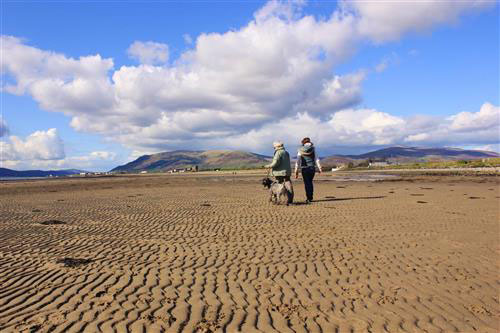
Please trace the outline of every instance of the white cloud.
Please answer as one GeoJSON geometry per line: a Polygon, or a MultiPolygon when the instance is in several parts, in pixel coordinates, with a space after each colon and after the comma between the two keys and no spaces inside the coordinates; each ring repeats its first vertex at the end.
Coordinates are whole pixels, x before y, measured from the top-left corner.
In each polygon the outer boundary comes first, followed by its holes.
{"type": "Polygon", "coordinates": [[[101,151],[95,151],[85,155],[74,156],[70,156],[57,160],[53,160],[49,161],[45,160],[36,160],[30,161],[30,167],[37,167],[47,169],[66,169],[70,168],[83,169],[94,169],[105,170],[109,169],[109,162],[115,161],[117,156],[115,152],[101,151]]]}
{"type": "Polygon", "coordinates": [[[427,133],[419,133],[417,134],[409,135],[403,140],[406,142],[422,142],[429,139],[430,137],[431,136],[427,133]]]}
{"type": "MultiPolygon", "coordinates": [[[[223,33],[205,33],[193,40],[192,47],[168,65],[168,46],[160,43],[135,41],[129,48],[129,55],[142,63],[113,69],[113,60],[96,55],[75,59],[28,45],[18,38],[3,36],[3,68],[15,84],[4,87],[10,93],[31,95],[45,110],[64,113],[71,117],[71,126],[78,131],[96,133],[137,151],[155,151],[176,148],[214,148],[217,144],[229,146],[248,137],[253,147],[266,144],[254,135],[284,130],[293,133],[316,133],[313,126],[319,127],[326,143],[336,141],[378,145],[406,139],[411,142],[428,140],[454,129],[420,125],[431,120],[422,118],[402,119],[380,111],[367,109],[359,110],[351,109],[362,100],[362,84],[367,74],[363,70],[338,76],[334,71],[335,67],[355,53],[357,47],[365,38],[380,42],[396,39],[406,32],[422,30],[437,24],[452,21],[471,8],[488,6],[483,2],[420,1],[403,3],[396,2],[344,1],[341,8],[325,19],[301,14],[305,1],[271,1],[258,11],[246,26],[223,33]]],[[[380,64],[379,71],[391,63],[390,59],[380,64]]],[[[449,125],[450,120],[440,120],[449,125]]],[[[457,119],[454,126],[462,123],[457,119]]]]}
{"type": "Polygon", "coordinates": [[[405,142],[414,143],[443,144],[470,144],[481,145],[494,144],[500,142],[500,107],[487,102],[481,106],[479,111],[475,112],[463,112],[441,119],[438,118],[433,121],[424,122],[409,128],[414,133],[409,133],[404,140],[405,142]]]}
{"type": "Polygon", "coordinates": [[[11,135],[7,141],[0,141],[0,166],[8,168],[27,169],[39,168],[48,169],[87,168],[105,170],[109,169],[109,163],[117,160],[117,154],[113,152],[103,151],[94,151],[86,155],[72,156],[66,156],[63,142],[57,133],[57,129],[50,129],[46,131],[36,131],[24,139],[11,135]]]}
{"type": "Polygon", "coordinates": [[[58,135],[57,129],[53,128],[46,131],[36,131],[24,139],[14,136],[10,136],[8,141],[4,141],[0,142],[2,146],[2,160],[10,160],[14,161],[25,160],[58,160],[65,157],[64,146],[63,142],[58,135]]]}
{"type": "Polygon", "coordinates": [[[389,144],[400,138],[405,128],[405,120],[373,109],[347,109],[335,113],[325,121],[306,113],[299,114],[295,116],[285,118],[274,123],[267,124],[257,130],[253,130],[244,134],[221,140],[215,140],[217,145],[226,146],[233,146],[243,149],[249,149],[261,151],[276,139],[282,140],[289,146],[295,146],[299,144],[299,140],[304,137],[310,137],[325,150],[329,150],[333,147],[346,145],[353,146],[369,146],[389,144]]]}
{"type": "Polygon", "coordinates": [[[362,98],[362,81],[366,78],[366,74],[363,70],[359,72],[342,76],[334,76],[332,79],[324,80],[318,95],[313,98],[305,98],[305,101],[295,107],[299,111],[307,110],[307,112],[320,115],[325,114],[330,114],[334,111],[340,110],[356,104],[360,102],[362,98]]]}
{"type": "MultiPolygon", "coordinates": [[[[456,115],[451,116],[448,120],[451,121],[450,129],[457,131],[468,131],[487,130],[491,128],[499,130],[500,124],[500,108],[490,103],[484,103],[481,107],[479,112],[461,112],[456,115]]],[[[499,141],[500,139],[500,132],[499,135],[499,141]]]]}
{"type": "Polygon", "coordinates": [[[162,43],[158,43],[150,41],[144,42],[138,41],[134,41],[128,49],[128,53],[130,57],[137,60],[142,64],[154,65],[155,64],[163,64],[167,62],[169,57],[169,50],[168,45],[162,43]]]}
{"type": "Polygon", "coordinates": [[[458,148],[467,149],[486,151],[495,152],[500,153],[500,143],[495,143],[497,144],[479,145],[466,145],[458,148]]]}
{"type": "MultiPolygon", "coordinates": [[[[392,145],[406,143],[426,146],[447,144],[461,146],[466,143],[478,146],[498,146],[500,125],[477,127],[468,131],[455,127],[454,122],[457,115],[445,118],[441,117],[416,116],[409,118],[396,117],[387,113],[372,109],[347,109],[336,112],[325,121],[306,113],[291,117],[285,118],[279,121],[267,124],[257,130],[252,130],[244,134],[205,142],[208,146],[237,147],[241,149],[261,151],[276,139],[282,140],[290,146],[296,146],[302,137],[309,136],[325,151],[333,151],[340,147],[347,146],[354,147],[358,146],[375,148],[384,145],[392,145]]],[[[484,116],[486,109],[494,112],[496,117],[500,117],[500,110],[498,106],[493,106],[489,103],[484,103],[478,112],[470,113],[471,117],[477,118],[484,116]]],[[[493,116],[489,112],[488,117],[493,116]]]]}
{"type": "Polygon", "coordinates": [[[1,88],[10,93],[20,95],[27,93],[31,95],[40,105],[45,110],[64,113],[70,115],[74,115],[82,113],[103,113],[113,109],[114,95],[111,83],[108,77],[108,71],[112,69],[114,62],[110,59],[102,59],[99,55],[82,57],[78,59],[68,58],[63,55],[48,51],[44,51],[24,44],[20,39],[8,36],[2,36],[3,54],[1,66],[4,70],[16,83],[15,85],[6,85],[1,88]]]}
{"type": "Polygon", "coordinates": [[[399,39],[405,33],[413,31],[421,31],[429,29],[435,25],[445,23],[455,23],[461,15],[472,11],[495,6],[495,1],[487,0],[456,1],[428,0],[396,0],[392,1],[366,0],[343,0],[341,4],[345,11],[352,13],[358,18],[357,23],[357,31],[360,35],[365,36],[378,43],[399,39]]]}

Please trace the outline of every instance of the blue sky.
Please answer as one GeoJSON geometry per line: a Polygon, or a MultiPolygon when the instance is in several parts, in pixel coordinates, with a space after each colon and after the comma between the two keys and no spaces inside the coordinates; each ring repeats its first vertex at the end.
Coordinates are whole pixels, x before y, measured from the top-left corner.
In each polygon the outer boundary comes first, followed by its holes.
{"type": "Polygon", "coordinates": [[[2,6],[2,117],[0,124],[2,166],[16,169],[37,168],[80,168],[106,170],[146,153],[180,149],[242,149],[268,154],[273,139],[282,139],[293,150],[302,136],[311,136],[324,155],[339,153],[357,153],[393,145],[470,147],[499,150],[499,5],[494,1],[478,3],[436,1],[398,3],[271,1],[115,2],[3,1],[2,6]],[[88,63],[80,57],[100,55],[88,63]]]}

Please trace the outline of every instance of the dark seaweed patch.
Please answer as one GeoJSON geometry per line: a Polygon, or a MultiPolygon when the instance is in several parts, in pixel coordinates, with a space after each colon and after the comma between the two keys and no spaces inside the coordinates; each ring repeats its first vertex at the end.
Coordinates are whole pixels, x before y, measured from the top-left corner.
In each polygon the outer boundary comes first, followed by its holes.
{"type": "Polygon", "coordinates": [[[88,264],[92,262],[92,259],[74,258],[65,258],[61,259],[58,259],[56,263],[60,263],[64,264],[65,267],[75,268],[80,266],[88,264]]]}
{"type": "Polygon", "coordinates": [[[61,225],[66,224],[66,222],[58,220],[45,220],[47,221],[40,222],[40,224],[45,225],[61,225]]]}

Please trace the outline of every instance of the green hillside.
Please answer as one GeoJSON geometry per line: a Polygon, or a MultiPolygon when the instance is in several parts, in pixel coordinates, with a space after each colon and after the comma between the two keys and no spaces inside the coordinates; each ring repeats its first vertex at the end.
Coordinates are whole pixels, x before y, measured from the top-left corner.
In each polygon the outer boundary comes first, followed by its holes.
{"type": "Polygon", "coordinates": [[[240,151],[218,150],[212,150],[210,151],[181,151],[165,152],[149,155],[144,155],[133,161],[124,165],[116,167],[110,171],[138,172],[143,171],[159,172],[182,168],[187,168],[197,166],[200,170],[209,169],[235,169],[258,168],[265,164],[269,163],[270,158],[259,154],[240,151]]]}

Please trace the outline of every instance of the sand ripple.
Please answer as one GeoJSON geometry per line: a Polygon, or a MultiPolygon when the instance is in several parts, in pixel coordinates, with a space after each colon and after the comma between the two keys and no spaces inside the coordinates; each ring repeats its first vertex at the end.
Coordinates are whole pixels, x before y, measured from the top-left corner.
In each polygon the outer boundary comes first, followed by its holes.
{"type": "MultiPolygon", "coordinates": [[[[498,260],[499,226],[498,185],[495,179],[483,182],[375,182],[318,182],[316,188],[318,202],[311,205],[273,206],[267,203],[267,193],[259,186],[258,177],[198,177],[185,175],[86,180],[43,181],[1,185],[0,204],[0,332],[11,332],[497,332],[500,321],[498,260]],[[40,224],[46,221],[62,222],[40,224]]],[[[297,200],[303,196],[302,184],[296,182],[297,200]]]]}

